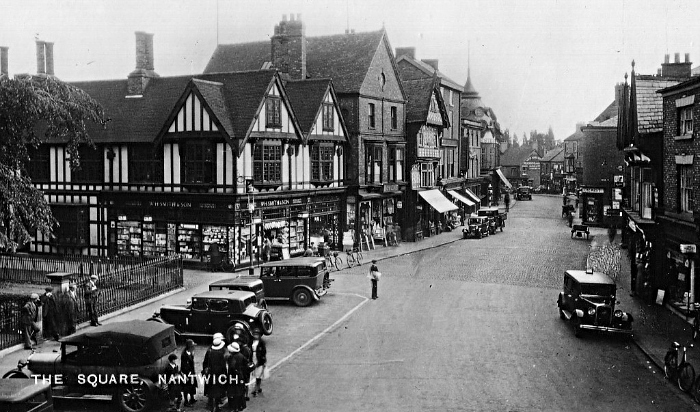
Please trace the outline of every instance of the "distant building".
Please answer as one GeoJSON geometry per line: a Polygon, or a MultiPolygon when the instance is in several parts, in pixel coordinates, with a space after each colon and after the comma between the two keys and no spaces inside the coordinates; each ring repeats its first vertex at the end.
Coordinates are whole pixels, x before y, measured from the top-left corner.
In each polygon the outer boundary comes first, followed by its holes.
{"type": "Polygon", "coordinates": [[[540,182],[541,188],[544,192],[553,193],[562,193],[562,189],[564,186],[564,147],[557,147],[545,153],[540,161],[540,182]]]}

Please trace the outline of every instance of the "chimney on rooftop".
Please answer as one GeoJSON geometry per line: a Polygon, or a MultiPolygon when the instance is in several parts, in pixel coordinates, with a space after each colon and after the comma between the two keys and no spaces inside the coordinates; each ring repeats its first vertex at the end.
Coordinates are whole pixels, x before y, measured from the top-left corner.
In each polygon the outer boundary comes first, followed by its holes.
{"type": "Polygon", "coordinates": [[[301,14],[297,14],[296,18],[292,13],[289,22],[284,14],[281,22],[274,27],[274,34],[271,38],[271,55],[272,65],[279,70],[282,76],[287,79],[303,80],[307,78],[306,63],[306,51],[307,43],[305,35],[305,25],[301,19],[301,14]]]}
{"type": "Polygon", "coordinates": [[[394,57],[398,58],[402,56],[403,55],[407,57],[415,60],[415,51],[416,51],[415,47],[397,47],[396,50],[396,56],[394,57]]]}
{"type": "Polygon", "coordinates": [[[669,56],[667,53],[665,56],[665,62],[661,66],[661,74],[663,77],[684,78],[691,78],[691,71],[692,71],[689,53],[685,53],[685,62],[680,62],[680,53],[674,53],[674,63],[669,63],[669,56]]]}
{"type": "Polygon", "coordinates": [[[436,72],[438,69],[438,59],[421,59],[422,62],[427,64],[431,66],[436,72]]]}
{"type": "Polygon", "coordinates": [[[139,31],[135,32],[136,42],[136,68],[128,76],[128,95],[141,95],[143,94],[150,79],[160,77],[154,71],[153,44],[153,34],[139,31]]]}
{"type": "Polygon", "coordinates": [[[42,75],[46,74],[45,46],[44,41],[36,40],[36,47],[37,69],[37,75],[42,75]]]}
{"type": "Polygon", "coordinates": [[[54,57],[53,48],[54,42],[44,42],[45,48],[46,71],[46,75],[54,76],[54,57]]]}
{"type": "Polygon", "coordinates": [[[0,48],[0,77],[7,76],[9,76],[8,67],[8,52],[9,48],[5,46],[1,47],[0,48]]]}
{"type": "Polygon", "coordinates": [[[669,62],[670,64],[670,56],[669,54],[665,54],[664,63],[668,64],[669,62]]]}

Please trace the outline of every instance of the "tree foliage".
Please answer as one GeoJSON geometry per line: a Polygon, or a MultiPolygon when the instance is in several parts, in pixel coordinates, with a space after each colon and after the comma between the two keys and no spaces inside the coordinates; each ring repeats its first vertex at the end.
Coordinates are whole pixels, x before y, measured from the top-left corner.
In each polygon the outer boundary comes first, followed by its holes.
{"type": "Polygon", "coordinates": [[[82,144],[92,145],[87,129],[88,123],[106,124],[104,112],[100,105],[85,92],[50,76],[24,76],[12,78],[0,76],[0,249],[13,249],[29,240],[35,229],[49,236],[56,222],[42,192],[34,188],[28,174],[29,148],[37,148],[44,140],[65,144],[72,168],[79,168],[78,146],[82,144]]]}

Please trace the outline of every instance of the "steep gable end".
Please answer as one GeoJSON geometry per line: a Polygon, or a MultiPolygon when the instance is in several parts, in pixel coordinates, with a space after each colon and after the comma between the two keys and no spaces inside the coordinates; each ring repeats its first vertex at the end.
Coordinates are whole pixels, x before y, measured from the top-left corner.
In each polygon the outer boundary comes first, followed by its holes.
{"type": "Polygon", "coordinates": [[[360,93],[365,95],[372,96],[380,95],[383,97],[398,100],[404,100],[403,91],[393,57],[386,43],[386,36],[383,36],[382,40],[378,43],[371,61],[365,75],[360,89],[360,93]]]}

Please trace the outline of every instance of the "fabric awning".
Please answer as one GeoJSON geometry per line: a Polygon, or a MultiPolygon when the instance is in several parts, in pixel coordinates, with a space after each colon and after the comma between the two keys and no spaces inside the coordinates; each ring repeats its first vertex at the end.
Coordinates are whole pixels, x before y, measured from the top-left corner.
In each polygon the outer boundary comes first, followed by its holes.
{"type": "Polygon", "coordinates": [[[450,211],[456,210],[459,208],[451,202],[437,189],[427,190],[418,192],[419,195],[433,208],[440,213],[444,213],[450,211]]]}
{"type": "Polygon", "coordinates": [[[481,203],[481,199],[469,189],[465,188],[462,190],[472,199],[473,199],[476,204],[480,204],[481,203]]]}
{"type": "Polygon", "coordinates": [[[496,171],[502,182],[510,189],[512,189],[512,185],[511,184],[500,169],[496,169],[496,171]]]}
{"type": "Polygon", "coordinates": [[[448,193],[455,198],[468,206],[474,206],[475,203],[453,190],[448,190],[448,193]]]}

